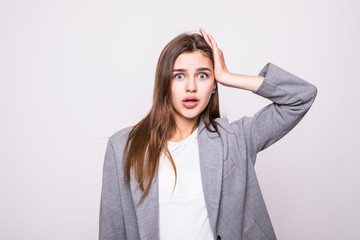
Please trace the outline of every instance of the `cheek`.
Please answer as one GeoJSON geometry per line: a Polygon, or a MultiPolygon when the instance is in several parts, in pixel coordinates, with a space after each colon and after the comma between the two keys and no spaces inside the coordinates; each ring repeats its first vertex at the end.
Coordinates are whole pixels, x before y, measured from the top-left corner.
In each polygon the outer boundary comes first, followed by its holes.
{"type": "Polygon", "coordinates": [[[178,95],[178,91],[176,86],[174,85],[172,85],[170,91],[171,89],[171,98],[173,99],[177,97],[178,95]]]}
{"type": "Polygon", "coordinates": [[[207,83],[202,86],[203,92],[202,90],[203,94],[203,95],[208,96],[210,98],[212,93],[213,87],[214,89],[214,84],[212,83],[207,83]]]}
{"type": "Polygon", "coordinates": [[[209,103],[212,95],[212,89],[207,88],[201,95],[202,100],[203,98],[202,105],[204,109],[209,103]]]}
{"type": "Polygon", "coordinates": [[[171,89],[170,87],[171,95],[172,105],[176,105],[179,101],[179,99],[183,99],[181,98],[183,97],[180,90],[180,86],[177,84],[172,84],[171,89]]]}

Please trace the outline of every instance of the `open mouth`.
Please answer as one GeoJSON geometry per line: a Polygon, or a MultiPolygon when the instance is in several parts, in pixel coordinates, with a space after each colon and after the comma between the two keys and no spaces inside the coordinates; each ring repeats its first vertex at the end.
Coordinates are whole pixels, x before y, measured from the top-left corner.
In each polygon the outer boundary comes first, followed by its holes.
{"type": "Polygon", "coordinates": [[[198,102],[199,100],[195,97],[187,97],[182,101],[185,102],[198,102]]]}
{"type": "Polygon", "coordinates": [[[183,105],[187,108],[192,108],[196,107],[199,101],[198,99],[193,97],[188,97],[190,98],[185,98],[183,101],[183,105]]]}

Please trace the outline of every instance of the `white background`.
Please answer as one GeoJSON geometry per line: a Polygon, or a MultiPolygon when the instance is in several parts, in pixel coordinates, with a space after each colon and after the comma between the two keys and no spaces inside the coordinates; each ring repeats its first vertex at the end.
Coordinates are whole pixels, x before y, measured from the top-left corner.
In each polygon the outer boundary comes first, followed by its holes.
{"type": "MultiPolygon", "coordinates": [[[[0,0],[0,230],[0,239],[54,240],[73,239],[97,239],[103,158],[108,137],[120,129],[137,123],[150,110],[155,69],[160,52],[171,39],[184,31],[197,31],[201,26],[214,37],[223,51],[229,71],[242,74],[257,75],[267,62],[271,62],[317,86],[318,92],[317,98],[306,116],[288,135],[258,155],[256,168],[264,196],[278,239],[351,240],[360,239],[359,217],[360,213],[359,134],[359,109],[360,2],[353,0],[290,1],[286,0],[210,1],[106,1],[80,0],[52,1],[0,0]]],[[[219,86],[221,113],[232,121],[245,115],[250,116],[271,102],[248,91],[219,86]]]]}

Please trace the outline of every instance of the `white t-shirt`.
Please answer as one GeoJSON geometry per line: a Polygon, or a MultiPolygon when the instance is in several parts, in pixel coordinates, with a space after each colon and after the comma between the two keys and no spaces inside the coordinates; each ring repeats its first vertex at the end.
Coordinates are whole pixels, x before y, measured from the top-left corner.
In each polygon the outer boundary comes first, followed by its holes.
{"type": "Polygon", "coordinates": [[[177,172],[177,182],[173,193],[172,191],[175,181],[175,172],[168,158],[163,154],[160,159],[159,172],[159,206],[160,240],[181,240],[185,239],[190,240],[207,240],[214,239],[210,225],[203,192],[201,177],[199,156],[197,136],[198,128],[189,137],[179,142],[168,142],[168,147],[176,166],[177,172]]]}

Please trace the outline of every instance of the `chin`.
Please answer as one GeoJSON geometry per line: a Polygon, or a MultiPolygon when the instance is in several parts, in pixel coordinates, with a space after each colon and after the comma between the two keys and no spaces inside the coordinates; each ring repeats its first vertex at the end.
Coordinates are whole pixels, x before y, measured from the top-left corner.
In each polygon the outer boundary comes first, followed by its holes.
{"type": "Polygon", "coordinates": [[[181,117],[188,119],[193,119],[198,118],[200,114],[196,115],[184,115],[181,117]]]}
{"type": "Polygon", "coordinates": [[[200,113],[196,113],[192,114],[180,114],[179,116],[184,119],[191,120],[192,120],[199,117],[200,113]]]}

